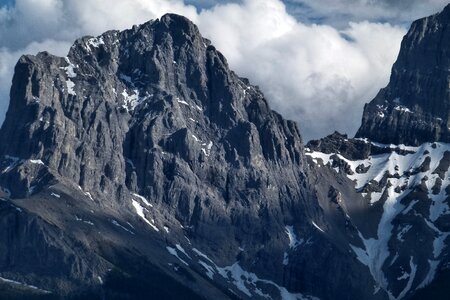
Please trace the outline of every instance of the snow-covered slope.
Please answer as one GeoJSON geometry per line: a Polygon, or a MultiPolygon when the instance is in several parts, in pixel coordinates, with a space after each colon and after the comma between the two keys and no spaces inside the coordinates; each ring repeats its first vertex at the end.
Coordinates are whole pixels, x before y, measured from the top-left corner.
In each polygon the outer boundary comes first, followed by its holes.
{"type": "MultiPolygon", "coordinates": [[[[439,269],[447,267],[447,239],[450,233],[450,210],[448,204],[450,184],[449,172],[450,158],[450,144],[440,143],[426,143],[418,147],[407,147],[403,145],[387,145],[376,143],[363,139],[350,140],[336,135],[327,138],[340,138],[342,143],[352,144],[359,148],[364,147],[369,149],[367,157],[355,159],[354,154],[345,147],[330,148],[321,143],[311,145],[314,149],[306,148],[307,155],[317,167],[328,167],[352,180],[356,191],[363,197],[367,208],[365,221],[351,220],[358,230],[363,247],[349,245],[361,263],[367,266],[378,285],[374,292],[380,288],[386,291],[391,299],[401,299],[418,289],[424,287],[432,281],[439,269]]],[[[346,211],[351,219],[358,212],[346,211]]]]}

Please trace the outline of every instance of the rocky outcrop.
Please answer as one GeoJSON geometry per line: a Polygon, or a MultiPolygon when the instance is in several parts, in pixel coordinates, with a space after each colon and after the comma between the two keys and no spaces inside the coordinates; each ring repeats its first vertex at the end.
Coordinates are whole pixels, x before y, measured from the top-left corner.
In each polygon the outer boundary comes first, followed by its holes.
{"type": "Polygon", "coordinates": [[[419,145],[425,142],[431,142],[435,141],[450,142],[450,88],[450,81],[449,77],[450,61],[449,45],[450,37],[450,6],[447,6],[441,13],[415,21],[407,34],[403,39],[399,56],[392,69],[390,81],[387,87],[381,90],[375,98],[365,106],[361,126],[355,136],[369,138],[376,142],[398,144],[419,145]]]}

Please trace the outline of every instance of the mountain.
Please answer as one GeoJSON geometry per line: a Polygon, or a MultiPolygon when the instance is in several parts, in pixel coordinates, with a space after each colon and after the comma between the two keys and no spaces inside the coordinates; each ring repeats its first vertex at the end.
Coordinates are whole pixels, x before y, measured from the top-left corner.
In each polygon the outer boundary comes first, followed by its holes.
{"type": "MultiPolygon", "coordinates": [[[[353,182],[354,189],[363,200],[360,216],[351,214],[350,218],[358,231],[363,247],[351,245],[360,262],[368,268],[377,284],[377,288],[385,291],[390,299],[446,299],[449,291],[448,282],[450,266],[450,254],[447,248],[450,231],[450,209],[449,205],[450,179],[449,109],[450,93],[450,54],[449,50],[450,4],[440,13],[414,22],[403,40],[399,56],[393,67],[390,82],[364,109],[361,127],[353,139],[339,133],[335,133],[323,139],[307,143],[306,154],[312,163],[321,168],[333,169],[339,177],[343,175],[353,182]]],[[[341,189],[341,198],[356,198],[341,189]]]]}
{"type": "Polygon", "coordinates": [[[329,239],[323,229],[329,227],[312,182],[314,175],[305,161],[302,141],[295,123],[284,119],[270,108],[260,90],[230,70],[224,57],[199,32],[196,26],[182,16],[167,15],[123,32],[109,31],[98,37],[84,37],[74,43],[67,57],[57,57],[45,52],[34,56],[23,56],[16,65],[11,92],[11,102],[0,135],[4,143],[0,144],[1,169],[0,182],[3,192],[2,244],[0,265],[1,277],[38,288],[58,297],[75,298],[79,297],[138,298],[149,293],[167,298],[200,298],[293,297],[312,299],[309,295],[327,297],[343,294],[351,288],[357,298],[365,294],[364,284],[374,285],[370,275],[356,275],[364,271],[348,253],[345,238],[335,228],[337,235],[329,239]],[[335,281],[336,273],[352,270],[355,275],[343,282],[335,281]],[[333,268],[322,268],[329,263],[333,268]]]}
{"type": "MultiPolygon", "coordinates": [[[[350,139],[346,136],[336,133],[318,141],[308,143],[307,154],[316,166],[333,169],[340,176],[344,176],[354,182],[354,189],[364,201],[359,214],[350,214],[349,217],[358,229],[358,235],[363,243],[362,247],[350,244],[359,261],[368,268],[377,283],[375,291],[382,289],[387,293],[390,299],[399,299],[410,298],[417,291],[429,285],[437,277],[446,275],[450,266],[449,253],[447,249],[447,240],[450,234],[450,210],[448,204],[450,153],[450,145],[443,143],[425,143],[419,146],[409,146],[377,143],[366,139],[350,139]]],[[[418,299],[445,299],[449,288],[447,284],[433,297],[417,298],[418,299]]],[[[355,197],[346,195],[344,190],[339,192],[342,198],[355,197]]]]}
{"type": "MultiPolygon", "coordinates": [[[[386,117],[390,110],[389,124],[371,114],[382,97],[403,77],[395,75],[404,60],[414,63],[433,55],[423,54],[426,44],[407,42],[425,27],[416,24],[444,28],[449,22],[448,7],[440,14],[414,23],[405,39],[389,85],[366,107],[361,128],[354,139],[337,133],[304,146],[297,125],[272,111],[260,89],[231,71],[224,56],[185,17],[170,14],[125,31],[109,31],[97,37],[84,37],[76,40],[66,57],[57,57],[45,52],[21,57],[15,69],[8,111],[0,133],[0,184],[0,297],[11,299],[347,299],[445,299],[449,266],[447,239],[450,232],[447,199],[449,185],[450,147],[443,136],[429,136],[418,130],[419,120],[444,113],[441,103],[449,98],[434,99],[436,108],[430,108],[424,100],[397,110],[394,105],[412,91],[399,89],[396,98],[386,97],[386,117]],[[386,127],[394,132],[384,134],[386,127]]],[[[425,81],[426,67],[407,63],[403,68],[418,78],[416,89],[424,91],[444,78],[425,81]]],[[[438,46],[434,53],[444,53],[445,32],[442,28],[441,43],[427,29],[421,39],[438,46]]],[[[427,95],[435,97],[443,92],[434,87],[427,95]]]]}
{"type": "Polygon", "coordinates": [[[450,142],[450,95],[449,91],[450,81],[449,73],[450,67],[450,6],[447,6],[441,13],[415,21],[406,35],[403,39],[399,56],[392,69],[390,81],[387,87],[381,90],[375,98],[365,106],[361,126],[355,136],[369,138],[382,143],[404,144],[417,146],[423,143],[437,141],[450,142]]]}

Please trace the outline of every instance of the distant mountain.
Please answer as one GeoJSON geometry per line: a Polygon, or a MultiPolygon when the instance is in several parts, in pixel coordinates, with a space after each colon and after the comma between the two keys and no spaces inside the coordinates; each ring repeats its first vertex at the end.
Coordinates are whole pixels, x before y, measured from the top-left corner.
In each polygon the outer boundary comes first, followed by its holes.
{"type": "MultiPolygon", "coordinates": [[[[325,165],[354,182],[354,188],[363,198],[365,203],[361,209],[362,220],[350,216],[364,245],[363,247],[351,246],[361,263],[367,266],[377,283],[377,287],[386,291],[390,299],[446,299],[450,291],[448,284],[450,265],[449,251],[450,219],[449,197],[450,191],[450,146],[449,142],[450,82],[450,4],[440,13],[414,22],[403,40],[399,56],[393,67],[390,83],[365,107],[361,126],[354,139],[335,133],[321,140],[309,142],[306,153],[317,166],[325,165]]],[[[345,195],[345,189],[341,189],[342,198],[353,197],[345,195]]]]}
{"type": "Polygon", "coordinates": [[[382,89],[374,99],[365,107],[361,126],[357,133],[356,137],[366,137],[384,143],[419,145],[423,143],[437,141],[450,142],[450,6],[447,6],[441,13],[415,21],[403,40],[398,58],[392,69],[390,82],[386,88],[382,89]]]}
{"type": "MultiPolygon", "coordinates": [[[[362,126],[355,140],[337,133],[304,146],[296,125],[271,110],[260,90],[230,70],[224,57],[199,32],[195,25],[182,16],[170,14],[125,31],[109,31],[98,37],[83,37],[76,41],[65,58],[45,53],[22,57],[16,65],[9,109],[0,132],[0,230],[0,298],[17,299],[374,299],[403,299],[415,297],[444,298],[449,291],[445,284],[449,268],[447,241],[450,232],[447,197],[449,183],[450,147],[441,136],[429,138],[417,131],[412,118],[389,126],[397,133],[380,138],[387,124],[370,115],[372,107],[383,92],[366,108],[362,126]],[[380,144],[388,140],[392,143],[406,143],[413,146],[380,144]]],[[[386,112],[403,114],[416,108],[402,102],[405,108],[386,104],[386,112]]],[[[450,22],[447,10],[429,19],[450,22]]],[[[423,28],[414,24],[404,41],[423,28]]],[[[430,108],[427,115],[436,115],[430,108]]]]}
{"type": "MultiPolygon", "coordinates": [[[[349,139],[345,136],[336,133],[318,141],[313,141],[308,144],[307,153],[313,163],[322,168],[331,168],[336,172],[338,177],[344,176],[354,182],[354,188],[363,200],[359,212],[349,213],[348,217],[358,229],[358,234],[363,245],[349,244],[361,264],[366,265],[376,282],[374,293],[382,289],[389,295],[389,299],[410,299],[416,291],[428,286],[436,278],[448,275],[450,264],[447,246],[450,233],[450,210],[448,204],[448,194],[450,187],[450,144],[440,143],[425,143],[419,146],[410,146],[376,143],[366,139],[349,139]]],[[[448,284],[444,283],[434,295],[416,299],[446,299],[449,289],[448,284]]],[[[347,194],[346,187],[336,186],[340,199],[357,198],[347,194]]]]}

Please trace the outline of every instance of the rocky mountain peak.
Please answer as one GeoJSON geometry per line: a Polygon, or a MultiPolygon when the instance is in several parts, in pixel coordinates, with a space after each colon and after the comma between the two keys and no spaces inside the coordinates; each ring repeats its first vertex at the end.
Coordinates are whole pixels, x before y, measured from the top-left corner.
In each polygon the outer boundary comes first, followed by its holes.
{"type": "Polygon", "coordinates": [[[450,81],[449,77],[450,63],[450,6],[447,6],[441,13],[415,21],[406,35],[403,39],[399,56],[392,69],[390,81],[387,87],[381,90],[375,98],[365,107],[361,126],[357,133],[356,137],[366,137],[378,142],[387,143],[417,145],[426,142],[441,141],[450,142],[450,81]]]}
{"type": "MultiPolygon", "coordinates": [[[[109,31],[97,37],[84,37],[77,40],[66,57],[58,57],[44,52],[34,56],[23,56],[16,66],[11,93],[11,103],[0,133],[0,137],[10,142],[0,144],[0,178],[1,194],[10,204],[23,198],[22,209],[36,214],[63,231],[78,232],[79,226],[94,224],[119,224],[127,242],[119,241],[125,252],[147,253],[149,248],[156,247],[150,255],[145,254],[145,260],[157,264],[154,254],[171,257],[182,249],[189,249],[186,260],[199,255],[193,248],[208,257],[206,265],[220,277],[220,266],[249,269],[270,280],[272,288],[281,292],[281,284],[294,285],[299,279],[294,276],[284,283],[283,274],[286,267],[290,239],[313,229],[311,218],[321,219],[318,203],[307,203],[314,196],[309,186],[301,137],[295,123],[284,119],[270,108],[258,87],[231,71],[224,56],[201,36],[196,26],[185,18],[177,15],[165,15],[160,19],[123,31],[109,31]],[[270,256],[276,256],[277,260],[266,260],[270,256]],[[286,225],[291,230],[286,235],[286,225]],[[51,214],[46,210],[53,206],[51,214]]],[[[91,231],[85,238],[84,234],[75,235],[74,240],[90,241],[88,253],[99,253],[90,246],[101,238],[91,231]]],[[[160,268],[173,275],[175,267],[165,264],[160,268]]],[[[195,259],[189,263],[199,267],[204,278],[203,268],[195,259]]],[[[82,274],[70,274],[79,280],[82,274]]],[[[183,258],[179,263],[189,265],[183,258]]],[[[84,265],[84,258],[76,257],[84,265]]]]}
{"type": "MultiPolygon", "coordinates": [[[[280,116],[270,110],[264,97],[257,87],[251,86],[247,80],[238,77],[230,70],[224,57],[200,35],[197,27],[184,17],[170,14],[125,31],[109,31],[98,37],[84,37],[76,41],[65,58],[56,57],[46,53],[22,57],[17,65],[11,93],[11,104],[1,134],[11,142],[0,146],[0,154],[26,159],[41,160],[55,175],[70,176],[83,187],[104,190],[116,195],[126,185],[131,189],[146,189],[139,185],[135,172],[146,172],[129,167],[144,161],[149,150],[180,155],[186,162],[203,164],[220,143],[225,148],[223,154],[230,158],[245,157],[244,164],[252,163],[260,155],[268,160],[293,161],[301,166],[301,141],[296,125],[292,122],[282,120],[280,116]],[[95,182],[85,180],[96,174],[95,182]],[[273,124],[280,124],[280,129],[272,129],[273,124]],[[275,136],[280,134],[287,134],[287,138],[275,136]],[[282,148],[274,148],[282,142],[282,148]],[[268,143],[268,148],[259,143],[268,143]]],[[[22,196],[26,195],[24,187],[20,187],[18,192],[22,196]]],[[[17,192],[12,187],[13,196],[17,192]]]]}

